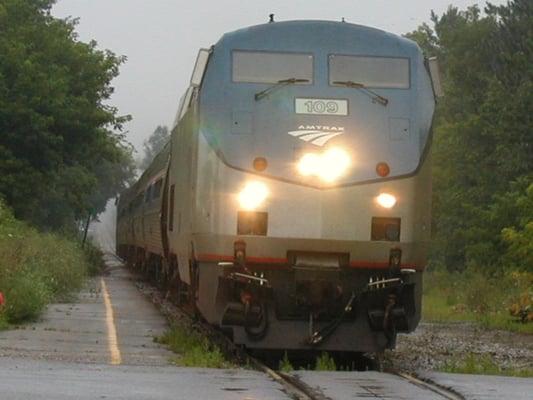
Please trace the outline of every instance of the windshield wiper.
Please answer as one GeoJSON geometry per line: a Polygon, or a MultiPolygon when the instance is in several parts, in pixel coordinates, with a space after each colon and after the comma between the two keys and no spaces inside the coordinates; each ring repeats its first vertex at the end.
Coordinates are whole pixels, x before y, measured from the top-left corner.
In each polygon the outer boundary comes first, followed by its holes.
{"type": "Polygon", "coordinates": [[[383,106],[387,106],[389,100],[366,87],[364,84],[358,82],[348,81],[334,81],[333,84],[337,85],[341,85],[362,90],[365,94],[369,95],[373,100],[373,102],[377,102],[383,106]]]}
{"type": "Polygon", "coordinates": [[[278,82],[271,86],[255,94],[255,100],[257,101],[268,95],[272,91],[281,87],[293,84],[309,82],[309,79],[291,78],[287,78],[289,79],[283,79],[278,81],[278,82]]]}

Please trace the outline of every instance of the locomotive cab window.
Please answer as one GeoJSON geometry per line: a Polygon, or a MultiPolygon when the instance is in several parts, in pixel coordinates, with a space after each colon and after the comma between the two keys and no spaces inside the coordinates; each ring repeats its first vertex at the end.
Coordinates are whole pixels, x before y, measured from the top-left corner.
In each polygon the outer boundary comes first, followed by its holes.
{"type": "Polygon", "coordinates": [[[344,86],[350,83],[360,84],[366,87],[379,88],[408,89],[410,86],[409,58],[356,56],[338,55],[329,55],[329,85],[344,86]]]}
{"type": "Polygon", "coordinates": [[[309,54],[293,53],[259,52],[247,51],[233,51],[232,56],[232,82],[262,83],[277,83],[284,80],[295,79],[302,81],[296,84],[310,84],[313,80],[313,55],[309,54]]]}

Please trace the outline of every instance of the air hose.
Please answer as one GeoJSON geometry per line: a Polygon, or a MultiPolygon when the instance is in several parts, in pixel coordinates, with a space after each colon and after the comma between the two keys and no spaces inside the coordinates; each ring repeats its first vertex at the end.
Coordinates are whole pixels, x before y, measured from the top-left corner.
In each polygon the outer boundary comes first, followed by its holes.
{"type": "Polygon", "coordinates": [[[353,303],[357,297],[354,291],[352,294],[348,302],[344,308],[342,313],[336,319],[326,326],[320,330],[313,333],[308,339],[308,344],[313,345],[318,345],[328,337],[336,330],[343,320],[346,315],[351,312],[353,303]]]}

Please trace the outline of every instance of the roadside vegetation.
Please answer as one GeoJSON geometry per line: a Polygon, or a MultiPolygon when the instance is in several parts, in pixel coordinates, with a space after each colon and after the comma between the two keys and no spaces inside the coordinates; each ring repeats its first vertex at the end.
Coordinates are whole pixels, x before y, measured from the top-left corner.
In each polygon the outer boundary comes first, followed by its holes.
{"type": "Polygon", "coordinates": [[[533,334],[533,312],[531,299],[533,287],[533,273],[517,271],[507,272],[494,275],[489,275],[481,271],[471,268],[461,272],[450,272],[441,267],[425,273],[422,317],[425,321],[436,322],[473,322],[478,323],[488,328],[509,330],[516,332],[533,334]]]}
{"type": "Polygon", "coordinates": [[[166,332],[161,336],[154,338],[155,342],[167,345],[173,351],[179,355],[171,360],[173,363],[180,366],[210,368],[229,368],[234,365],[225,358],[221,350],[207,338],[194,330],[190,327],[185,327],[176,323],[166,332]]]}
{"type": "Polygon", "coordinates": [[[78,241],[69,239],[58,234],[39,232],[25,223],[15,219],[11,210],[0,200],[0,290],[4,299],[4,305],[0,306],[0,329],[5,329],[11,324],[16,324],[36,319],[47,304],[53,301],[66,301],[70,299],[73,293],[81,288],[88,274],[98,272],[101,264],[101,255],[98,250],[89,245],[83,250],[78,241]]]}
{"type": "Polygon", "coordinates": [[[101,253],[88,242],[82,250],[78,240],[79,226],[103,211],[108,200],[116,196],[133,178],[134,168],[131,145],[126,142],[122,127],[131,117],[118,114],[118,110],[109,103],[113,88],[111,84],[125,58],[98,48],[96,42],[82,43],[75,32],[77,19],[59,19],[52,16],[51,9],[56,0],[3,0],[0,4],[0,119],[0,248],[0,290],[4,299],[0,301],[0,328],[37,318],[48,302],[64,300],[81,287],[88,273],[97,273],[101,267],[101,253]]]}
{"type": "Polygon", "coordinates": [[[417,30],[406,35],[417,42],[427,56],[437,56],[441,67],[444,95],[438,102],[434,123],[433,152],[433,207],[431,264],[425,278],[423,316],[428,321],[475,321],[486,327],[533,333],[533,160],[530,153],[533,146],[533,68],[533,44],[531,27],[533,23],[533,3],[529,0],[514,0],[500,6],[487,3],[483,10],[474,5],[462,11],[452,6],[440,16],[432,13],[430,24],[422,24],[417,30]]]}
{"type": "Polygon", "coordinates": [[[492,359],[490,355],[485,354],[483,355],[469,354],[459,360],[450,360],[440,369],[442,372],[467,374],[488,375],[499,375],[519,377],[533,377],[533,369],[529,368],[500,368],[492,359]]]}

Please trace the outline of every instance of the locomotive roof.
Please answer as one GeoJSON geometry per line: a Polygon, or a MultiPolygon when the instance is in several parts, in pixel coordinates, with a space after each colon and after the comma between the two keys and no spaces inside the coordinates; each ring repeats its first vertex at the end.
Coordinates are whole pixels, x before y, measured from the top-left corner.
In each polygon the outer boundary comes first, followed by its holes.
{"type": "Polygon", "coordinates": [[[268,48],[272,45],[279,49],[284,47],[288,50],[301,50],[306,48],[313,49],[320,46],[338,50],[354,41],[359,41],[367,43],[370,49],[374,46],[386,46],[400,48],[402,52],[420,52],[419,46],[414,42],[408,39],[376,28],[345,22],[318,20],[294,20],[261,24],[240,29],[224,34],[216,46],[226,46],[232,48],[245,48],[249,46],[250,49],[268,48]]]}

